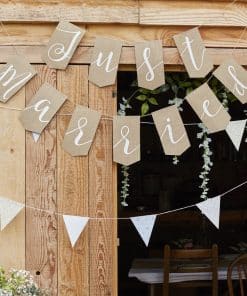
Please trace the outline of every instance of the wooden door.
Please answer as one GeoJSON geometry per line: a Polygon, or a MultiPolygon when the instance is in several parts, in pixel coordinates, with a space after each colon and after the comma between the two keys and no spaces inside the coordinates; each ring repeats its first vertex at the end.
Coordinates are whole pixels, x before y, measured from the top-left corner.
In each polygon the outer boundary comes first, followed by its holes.
{"type": "Polygon", "coordinates": [[[79,296],[100,295],[117,295],[117,224],[115,220],[91,219],[74,248],[72,249],[63,223],[61,214],[89,216],[95,218],[116,217],[117,213],[116,180],[116,167],[112,162],[112,121],[102,119],[88,157],[72,157],[62,149],[61,143],[72,112],[76,104],[81,104],[108,115],[113,115],[116,110],[116,86],[101,88],[96,87],[88,82],[88,65],[84,65],[71,65],[64,71],[58,71],[51,69],[44,65],[35,65],[38,75],[29,82],[9,103],[0,106],[12,108],[13,110],[0,109],[0,175],[0,195],[15,200],[26,203],[27,207],[0,235],[0,264],[7,268],[14,267],[30,270],[41,287],[49,289],[53,295],[79,296]],[[35,143],[30,132],[25,132],[18,120],[19,111],[14,109],[23,109],[44,81],[49,83],[68,96],[68,100],[42,134],[39,140],[35,143]]]}

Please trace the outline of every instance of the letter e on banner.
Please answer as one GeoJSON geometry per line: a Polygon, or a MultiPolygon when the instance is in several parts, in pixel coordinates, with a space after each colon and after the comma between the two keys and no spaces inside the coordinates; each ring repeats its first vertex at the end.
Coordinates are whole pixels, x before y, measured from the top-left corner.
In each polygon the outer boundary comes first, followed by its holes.
{"type": "Polygon", "coordinates": [[[203,43],[199,30],[195,28],[176,35],[173,37],[181,57],[184,63],[186,69],[188,73],[190,78],[202,78],[206,76],[213,68],[213,63],[209,54],[203,43]]]}
{"type": "Polygon", "coordinates": [[[63,142],[63,146],[64,150],[71,154],[73,156],[87,155],[92,143],[100,120],[101,114],[98,112],[90,109],[81,105],[77,105],[73,113],[67,130],[65,134],[63,142]]]}
{"type": "Polygon", "coordinates": [[[89,70],[89,81],[90,81],[100,87],[111,85],[115,83],[121,53],[122,45],[122,41],[108,38],[100,37],[96,37],[93,54],[92,61],[89,70]]]}
{"type": "Polygon", "coordinates": [[[213,75],[224,84],[229,91],[238,98],[241,103],[247,103],[247,71],[241,66],[233,59],[231,59],[226,61],[222,64],[214,71],[213,75]]]}
{"type": "Polygon", "coordinates": [[[193,109],[200,119],[208,129],[212,133],[220,131],[225,129],[229,123],[231,118],[230,116],[208,85],[209,84],[205,83],[199,87],[186,96],[187,100],[193,109]]]}
{"type": "Polygon", "coordinates": [[[66,21],[61,21],[56,28],[51,37],[42,55],[42,58],[47,65],[51,68],[60,69],[66,69],[66,68],[76,49],[80,41],[85,33],[85,29],[82,29],[66,21]]]}
{"type": "Polygon", "coordinates": [[[148,89],[153,90],[162,85],[165,84],[165,78],[164,65],[163,56],[162,41],[158,40],[153,41],[141,42],[135,44],[135,52],[137,72],[138,86],[144,88],[148,89]]]}
{"type": "Polygon", "coordinates": [[[22,111],[19,118],[21,122],[25,129],[40,134],[66,100],[66,95],[58,91],[48,83],[44,83],[39,89],[31,100],[27,107],[22,111]]]}
{"type": "Polygon", "coordinates": [[[163,108],[159,110],[152,113],[152,116],[161,141],[164,152],[168,155],[180,155],[190,147],[190,142],[188,138],[187,133],[183,124],[182,119],[176,106],[174,105],[169,107],[163,108]]]}
{"type": "Polygon", "coordinates": [[[0,68],[0,101],[4,103],[8,101],[19,89],[23,86],[37,73],[33,67],[32,67],[24,56],[17,55],[7,59],[7,64],[6,64],[0,68]]]}
{"type": "Polygon", "coordinates": [[[140,160],[140,116],[114,116],[113,121],[113,160],[118,163],[125,165],[130,165],[140,160]]]}

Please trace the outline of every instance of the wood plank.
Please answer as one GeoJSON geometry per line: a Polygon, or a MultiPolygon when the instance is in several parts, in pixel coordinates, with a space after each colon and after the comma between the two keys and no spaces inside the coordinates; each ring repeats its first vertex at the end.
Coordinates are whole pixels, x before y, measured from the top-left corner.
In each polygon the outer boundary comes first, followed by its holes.
{"type": "MultiPolygon", "coordinates": [[[[106,120],[102,120],[97,131],[95,139],[89,154],[89,211],[90,217],[95,217],[99,218],[106,217],[117,217],[117,197],[116,164],[113,164],[112,157],[112,121],[106,120]]],[[[117,296],[117,220],[108,220],[96,219],[90,221],[90,295],[108,295],[117,296]]],[[[116,113],[116,86],[111,86],[103,88],[99,88],[89,82],[89,107],[93,109],[102,111],[103,114],[112,115],[116,113]]]]}
{"type": "MultiPolygon", "coordinates": [[[[0,145],[0,196],[5,197],[20,202],[25,203],[25,131],[20,123],[18,119],[19,115],[19,111],[13,110],[8,110],[0,109],[0,136],[1,140],[0,145]]],[[[22,211],[0,234],[0,265],[7,269],[14,268],[22,269],[25,268],[25,210],[22,211]]],[[[0,106],[16,108],[24,108],[25,104],[25,86],[9,101],[5,104],[0,103],[0,106]]]]}
{"type": "Polygon", "coordinates": [[[81,23],[138,23],[138,0],[127,0],[123,1],[117,0],[99,1],[101,0],[93,1],[87,0],[85,1],[76,2],[66,1],[61,2],[39,1],[15,1],[15,4],[9,2],[1,1],[0,9],[0,13],[3,17],[3,21],[18,22],[26,21],[27,22],[57,22],[60,20],[64,20],[81,23]]]}
{"type": "MultiPolygon", "coordinates": [[[[56,212],[56,119],[55,117],[42,133],[40,139],[35,143],[30,132],[26,132],[26,206],[35,207],[52,212],[47,212],[29,208],[26,209],[26,269],[31,271],[39,285],[44,288],[49,289],[54,296],[57,291],[57,217],[53,212],[56,212]]],[[[31,81],[26,88],[26,102],[27,104],[40,86],[46,81],[55,87],[56,85],[56,71],[40,65],[36,67],[39,75],[35,76],[31,81]]]]}
{"type": "MultiPolygon", "coordinates": [[[[57,138],[57,183],[58,211],[65,214],[74,215],[88,216],[88,157],[73,157],[64,151],[61,146],[65,131],[68,125],[71,116],[58,115],[57,118],[58,133],[57,138]]],[[[59,258],[58,269],[58,295],[71,296],[77,295],[84,296],[89,295],[89,260],[88,237],[88,229],[86,228],[73,249],[72,249],[61,215],[59,218],[58,245],[59,258]]],[[[64,71],[58,71],[57,76],[57,88],[68,96],[68,101],[59,113],[71,113],[75,104],[88,105],[88,66],[70,66],[64,71]]]]}
{"type": "MultiPolygon", "coordinates": [[[[173,35],[181,33],[192,28],[194,26],[156,26],[134,25],[128,25],[127,29],[125,24],[87,24],[86,26],[82,24],[78,24],[80,28],[86,28],[86,33],[82,39],[80,45],[83,46],[93,46],[95,41],[95,36],[105,36],[122,40],[124,46],[134,46],[135,41],[140,41],[153,40],[157,39],[162,40],[164,47],[174,47],[173,35]]],[[[56,26],[54,23],[34,23],[30,24],[22,23],[5,23],[5,28],[10,36],[6,36],[6,32],[0,31],[0,44],[3,45],[13,45],[11,44],[30,46],[31,45],[45,45],[49,39],[56,26]]],[[[247,31],[243,32],[243,28],[239,27],[201,27],[200,30],[204,43],[208,47],[228,47],[247,48],[247,31]],[[242,33],[243,33],[241,40],[239,40],[242,33]]]]}
{"type": "Polygon", "coordinates": [[[139,9],[140,19],[138,23],[148,25],[179,25],[184,26],[189,25],[196,26],[200,25],[207,26],[239,26],[243,27],[246,26],[247,20],[247,7],[246,3],[241,3],[237,2],[233,3],[217,2],[212,3],[207,1],[193,1],[140,1],[140,11],[139,9]]]}
{"type": "MultiPolygon", "coordinates": [[[[209,53],[212,57],[214,65],[218,65],[224,61],[225,59],[234,57],[240,65],[247,65],[247,49],[243,49],[217,48],[208,48],[209,53]]],[[[22,53],[28,58],[31,63],[43,63],[41,57],[41,53],[42,47],[38,46],[18,46],[18,52],[22,53]]],[[[79,47],[76,51],[71,61],[71,64],[90,64],[93,51],[93,47],[79,47]]],[[[183,64],[178,52],[177,48],[169,47],[163,49],[164,61],[165,65],[181,65],[183,64]]],[[[134,47],[123,47],[120,62],[121,65],[131,65],[135,64],[134,47]]],[[[7,46],[0,46],[0,63],[6,62],[9,55],[15,54],[14,48],[7,46]]]]}

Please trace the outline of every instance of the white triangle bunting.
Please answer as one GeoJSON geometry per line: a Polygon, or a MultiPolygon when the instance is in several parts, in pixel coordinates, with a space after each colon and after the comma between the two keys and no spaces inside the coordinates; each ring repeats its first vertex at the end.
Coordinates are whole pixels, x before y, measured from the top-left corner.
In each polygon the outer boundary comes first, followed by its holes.
{"type": "Polygon", "coordinates": [[[36,142],[34,143],[37,143],[39,139],[41,134],[39,133],[32,132],[32,136],[34,141],[36,142]]]}
{"type": "Polygon", "coordinates": [[[152,232],[156,218],[157,215],[146,215],[144,216],[130,217],[131,220],[138,232],[144,242],[146,246],[148,246],[152,232]]]}
{"type": "Polygon", "coordinates": [[[234,145],[237,151],[239,150],[242,139],[244,132],[247,120],[239,120],[237,121],[230,121],[227,127],[226,128],[226,132],[234,145]]]}
{"type": "Polygon", "coordinates": [[[196,205],[201,211],[215,226],[215,227],[219,229],[220,211],[220,205],[221,197],[220,195],[212,198],[210,198],[202,202],[196,204],[196,205]]]}
{"type": "Polygon", "coordinates": [[[83,231],[88,222],[89,218],[90,217],[85,217],[69,215],[63,215],[63,218],[66,228],[71,244],[72,247],[74,247],[80,235],[83,231]]]}
{"type": "Polygon", "coordinates": [[[24,207],[25,205],[21,203],[11,200],[6,198],[0,197],[0,229],[1,231],[15,218],[24,207]]]}

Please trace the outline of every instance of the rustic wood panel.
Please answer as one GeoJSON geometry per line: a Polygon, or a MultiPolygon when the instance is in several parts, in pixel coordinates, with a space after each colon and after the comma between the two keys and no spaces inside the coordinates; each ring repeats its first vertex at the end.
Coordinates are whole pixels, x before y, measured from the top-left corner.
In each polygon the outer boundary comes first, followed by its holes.
{"type": "MultiPolygon", "coordinates": [[[[8,198],[20,202],[25,203],[25,132],[18,119],[19,115],[19,111],[13,110],[8,110],[0,109],[0,136],[1,140],[0,145],[0,196],[8,198]]],[[[0,234],[0,265],[8,269],[11,268],[25,268],[25,210],[22,211],[0,234]]],[[[0,106],[6,106],[14,108],[24,108],[25,104],[25,90],[23,87],[11,100],[5,104],[0,103],[0,106]]]]}
{"type": "Polygon", "coordinates": [[[140,15],[139,23],[147,25],[182,25],[180,26],[190,25],[219,26],[246,26],[247,20],[247,7],[246,3],[234,1],[236,3],[219,2],[215,1],[214,3],[206,1],[199,1],[192,1],[140,1],[139,15],[140,15]]]}
{"type": "MultiPolygon", "coordinates": [[[[212,57],[214,65],[218,65],[224,61],[225,59],[234,57],[241,65],[247,65],[247,60],[246,49],[242,49],[222,48],[207,48],[212,57]]],[[[92,47],[79,47],[71,60],[71,64],[90,64],[92,55],[93,49],[92,47]]],[[[19,52],[24,54],[28,58],[31,63],[44,63],[41,59],[41,51],[42,47],[38,46],[19,46],[18,49],[19,52]]],[[[171,48],[163,48],[164,61],[165,65],[183,65],[182,61],[179,55],[177,48],[171,48]]],[[[123,47],[121,56],[120,61],[120,65],[135,65],[134,47],[123,47]]],[[[0,46],[0,63],[6,62],[7,59],[10,54],[16,54],[13,48],[9,46],[0,46]]]]}
{"type": "MultiPolygon", "coordinates": [[[[26,208],[26,269],[31,271],[40,286],[49,289],[55,296],[57,289],[57,218],[54,213],[56,210],[56,119],[53,119],[42,133],[39,141],[35,143],[30,132],[26,132],[26,205],[28,206],[46,210],[52,212],[46,212],[30,208],[26,208]]],[[[36,67],[39,75],[35,76],[26,87],[26,102],[27,104],[40,86],[46,81],[55,87],[56,85],[56,71],[40,65],[36,67]]]]}
{"type": "MultiPolygon", "coordinates": [[[[96,134],[96,136],[89,155],[89,211],[90,217],[95,217],[99,218],[106,217],[117,217],[116,165],[112,161],[112,121],[106,120],[102,120],[96,134]]],[[[90,296],[110,295],[117,296],[117,222],[113,220],[105,220],[97,219],[95,220],[90,220],[90,296]]],[[[112,86],[101,88],[89,83],[89,104],[90,108],[102,111],[103,114],[111,115],[115,114],[116,108],[116,87],[112,86]]]]}
{"type": "MultiPolygon", "coordinates": [[[[79,24],[79,27],[86,28],[86,33],[82,39],[80,45],[83,46],[93,46],[95,41],[95,36],[107,36],[113,38],[117,38],[122,40],[124,46],[133,46],[135,41],[152,40],[159,39],[163,41],[163,46],[168,47],[175,46],[172,36],[178,34],[193,27],[194,26],[160,26],[128,25],[127,31],[125,24],[91,24],[83,25],[79,24]]],[[[48,41],[57,24],[51,23],[34,23],[30,24],[22,23],[5,23],[6,29],[10,36],[6,37],[6,32],[0,31],[0,45],[9,45],[13,44],[20,45],[45,45],[48,41]]],[[[247,47],[247,33],[246,30],[239,41],[240,36],[243,32],[243,28],[239,27],[201,27],[200,32],[203,38],[204,44],[208,47],[247,47]]]]}
{"type": "Polygon", "coordinates": [[[138,0],[127,0],[123,1],[119,0],[112,0],[104,1],[96,0],[94,1],[86,0],[84,1],[19,1],[15,1],[15,3],[9,3],[4,1],[0,1],[0,13],[3,17],[2,20],[5,21],[19,22],[23,21],[28,22],[56,22],[60,20],[65,20],[82,23],[138,23],[138,0]]]}
{"type": "MultiPolygon", "coordinates": [[[[68,96],[68,100],[62,108],[60,114],[57,118],[58,135],[57,136],[57,172],[58,176],[57,187],[58,209],[59,213],[74,215],[88,216],[88,157],[73,157],[63,150],[61,146],[65,131],[68,125],[71,116],[60,115],[66,113],[71,113],[75,104],[88,105],[88,66],[70,66],[64,71],[58,71],[57,76],[57,88],[68,96]]],[[[72,249],[61,215],[59,218],[58,245],[59,258],[58,271],[58,294],[66,296],[85,296],[89,295],[89,260],[88,237],[88,229],[86,228],[73,249],[72,249]]]]}

